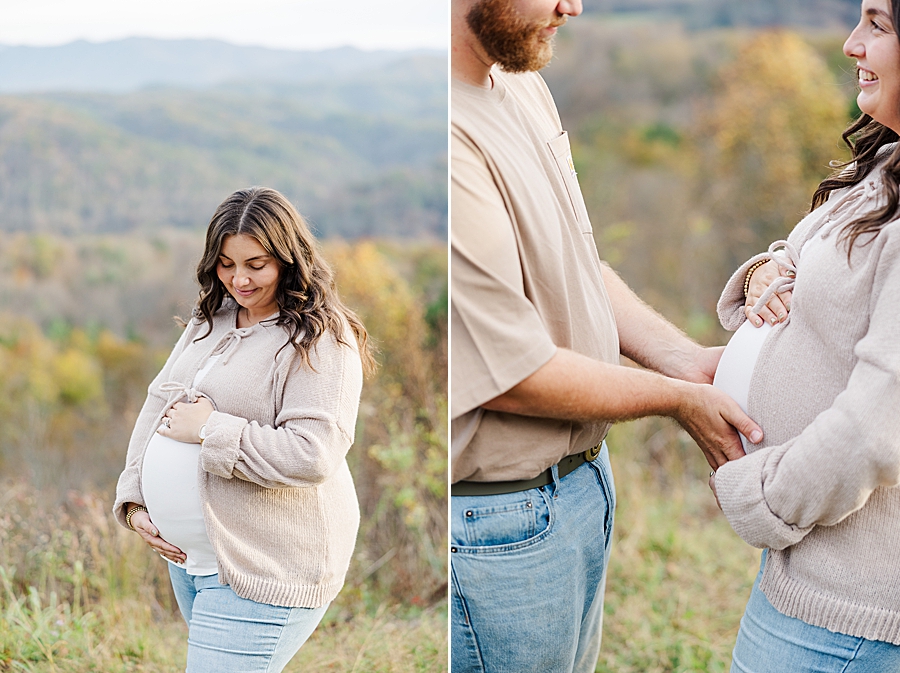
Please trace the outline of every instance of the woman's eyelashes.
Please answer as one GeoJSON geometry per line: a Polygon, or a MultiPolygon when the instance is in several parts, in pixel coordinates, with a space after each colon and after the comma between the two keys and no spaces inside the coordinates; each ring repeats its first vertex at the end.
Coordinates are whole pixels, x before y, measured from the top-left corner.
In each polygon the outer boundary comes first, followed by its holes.
{"type": "MultiPolygon", "coordinates": [[[[263,269],[267,266],[267,263],[263,263],[257,266],[252,265],[248,265],[248,268],[255,271],[259,271],[263,269]]],[[[232,268],[235,264],[231,262],[220,261],[221,268],[228,269],[232,268]]]]}

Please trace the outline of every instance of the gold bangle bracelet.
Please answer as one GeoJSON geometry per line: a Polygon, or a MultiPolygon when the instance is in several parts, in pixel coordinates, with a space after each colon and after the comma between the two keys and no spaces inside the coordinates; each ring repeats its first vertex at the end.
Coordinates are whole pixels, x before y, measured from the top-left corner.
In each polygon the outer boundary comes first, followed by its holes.
{"type": "Polygon", "coordinates": [[[745,297],[749,296],[748,295],[749,287],[753,273],[759,268],[770,261],[770,259],[764,259],[757,262],[750,267],[746,275],[743,288],[745,297]]]}
{"type": "Polygon", "coordinates": [[[132,516],[136,513],[141,511],[144,512],[148,512],[147,508],[141,505],[137,505],[128,511],[125,518],[126,523],[131,530],[135,530],[131,522],[132,516]]]}

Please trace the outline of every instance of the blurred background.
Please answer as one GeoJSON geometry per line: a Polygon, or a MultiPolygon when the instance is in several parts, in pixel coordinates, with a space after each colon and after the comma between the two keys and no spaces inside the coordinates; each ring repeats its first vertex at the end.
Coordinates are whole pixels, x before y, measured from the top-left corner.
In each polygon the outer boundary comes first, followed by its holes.
{"type": "MultiPolygon", "coordinates": [[[[729,335],[719,327],[714,308],[725,281],[740,263],[786,235],[807,211],[816,184],[830,172],[829,161],[849,158],[840,136],[849,121],[857,115],[855,63],[841,54],[842,44],[860,16],[858,0],[756,0],[584,0],[585,11],[558,33],[557,56],[544,73],[572,142],[574,158],[601,258],[607,259],[639,295],[705,346],[725,343],[729,335]]],[[[739,621],[759,564],[759,554],[732,533],[707,487],[708,466],[693,441],[673,423],[658,418],[614,426],[609,442],[619,495],[615,537],[608,580],[603,647],[598,671],[624,673],[727,671],[739,621]]]]}
{"type": "Polygon", "coordinates": [[[321,4],[262,0],[248,13],[245,3],[127,3],[38,1],[8,14],[0,31],[0,238],[0,671],[183,671],[187,632],[169,589],[165,563],[111,519],[110,509],[131,428],[153,378],[180,333],[172,316],[188,317],[198,292],[192,276],[209,218],[218,204],[235,189],[262,184],[282,191],[310,221],[332,265],[344,301],[361,316],[378,348],[379,371],[366,382],[351,463],[364,516],[346,587],[315,634],[287,670],[356,671],[438,671],[446,669],[447,103],[447,3],[409,3],[347,3],[338,17],[321,4]]]}

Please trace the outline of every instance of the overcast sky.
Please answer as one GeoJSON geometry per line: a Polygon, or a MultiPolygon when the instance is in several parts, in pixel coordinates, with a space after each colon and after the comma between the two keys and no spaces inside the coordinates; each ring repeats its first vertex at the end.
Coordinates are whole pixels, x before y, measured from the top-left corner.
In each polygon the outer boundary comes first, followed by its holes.
{"type": "Polygon", "coordinates": [[[215,38],[238,44],[305,50],[349,45],[364,49],[448,48],[449,0],[6,0],[2,4],[0,23],[0,45],[58,45],[81,39],[99,42],[134,36],[165,38],[215,38]]]}

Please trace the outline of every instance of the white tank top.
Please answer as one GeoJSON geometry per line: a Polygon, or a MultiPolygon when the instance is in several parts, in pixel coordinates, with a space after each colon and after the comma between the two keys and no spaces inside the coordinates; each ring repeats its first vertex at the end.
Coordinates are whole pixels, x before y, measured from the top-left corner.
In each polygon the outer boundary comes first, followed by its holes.
{"type": "MultiPolygon", "coordinates": [[[[185,568],[190,575],[212,575],[218,572],[216,557],[207,533],[199,497],[197,477],[201,444],[179,442],[155,432],[145,451],[141,475],[144,500],[150,517],[163,539],[181,549],[187,556],[186,564],[173,564],[185,568]]],[[[193,380],[193,387],[197,387],[219,356],[211,356],[193,380]]]]}
{"type": "MultiPolygon", "coordinates": [[[[766,322],[760,327],[754,327],[749,321],[745,321],[732,337],[724,350],[716,371],[713,385],[725,392],[737,402],[745,413],[748,413],[748,398],[751,379],[755,366],[763,345],[773,326],[766,322]]],[[[744,436],[740,435],[744,450],[748,451],[748,441],[744,436]]]]}

